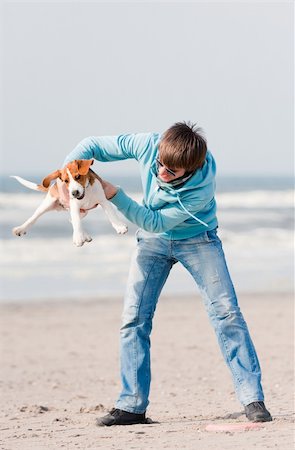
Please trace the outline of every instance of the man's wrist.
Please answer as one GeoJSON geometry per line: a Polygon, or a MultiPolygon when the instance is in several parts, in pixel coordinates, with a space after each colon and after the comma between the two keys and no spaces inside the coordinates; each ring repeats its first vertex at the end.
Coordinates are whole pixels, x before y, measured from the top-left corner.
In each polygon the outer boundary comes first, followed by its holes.
{"type": "Polygon", "coordinates": [[[117,190],[113,192],[112,192],[108,198],[108,200],[110,200],[116,195],[118,191],[117,190]]]}
{"type": "Polygon", "coordinates": [[[114,198],[117,194],[119,190],[119,186],[114,186],[114,189],[109,193],[108,200],[110,200],[114,198]]]}

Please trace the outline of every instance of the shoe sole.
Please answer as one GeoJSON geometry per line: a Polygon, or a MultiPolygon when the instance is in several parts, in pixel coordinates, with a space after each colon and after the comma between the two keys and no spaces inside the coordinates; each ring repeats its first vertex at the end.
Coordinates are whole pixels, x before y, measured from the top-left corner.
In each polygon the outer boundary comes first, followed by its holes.
{"type": "Polygon", "coordinates": [[[114,425],[121,426],[135,425],[140,424],[145,424],[150,423],[147,420],[139,422],[121,423],[112,423],[108,424],[101,422],[97,419],[96,422],[96,426],[104,427],[105,426],[109,427],[110,426],[116,426],[114,425]]]}

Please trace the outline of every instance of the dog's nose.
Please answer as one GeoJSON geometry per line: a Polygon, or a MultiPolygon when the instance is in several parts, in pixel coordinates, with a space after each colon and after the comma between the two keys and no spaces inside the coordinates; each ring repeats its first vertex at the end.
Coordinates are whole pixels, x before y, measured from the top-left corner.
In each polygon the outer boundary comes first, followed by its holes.
{"type": "Polygon", "coordinates": [[[80,196],[80,192],[78,190],[74,190],[73,192],[72,190],[72,195],[75,199],[76,198],[80,196]]]}

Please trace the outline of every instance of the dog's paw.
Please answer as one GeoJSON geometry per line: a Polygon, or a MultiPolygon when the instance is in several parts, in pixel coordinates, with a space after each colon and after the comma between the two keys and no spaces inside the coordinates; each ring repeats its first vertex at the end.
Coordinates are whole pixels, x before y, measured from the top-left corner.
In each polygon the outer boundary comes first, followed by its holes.
{"type": "Polygon", "coordinates": [[[12,233],[13,231],[13,234],[17,236],[21,236],[26,234],[26,229],[20,226],[18,227],[13,228],[12,233]]]}
{"type": "Polygon", "coordinates": [[[75,246],[79,247],[83,246],[84,242],[85,244],[85,239],[84,241],[83,236],[78,235],[73,237],[73,242],[75,246]]]}
{"type": "Polygon", "coordinates": [[[87,234],[85,233],[81,234],[83,233],[78,234],[78,233],[73,235],[73,242],[77,247],[81,247],[86,242],[91,242],[92,240],[92,238],[87,234]]]}
{"type": "Polygon", "coordinates": [[[118,225],[114,225],[114,227],[118,234],[124,234],[128,232],[128,228],[125,224],[122,224],[118,225]]]}

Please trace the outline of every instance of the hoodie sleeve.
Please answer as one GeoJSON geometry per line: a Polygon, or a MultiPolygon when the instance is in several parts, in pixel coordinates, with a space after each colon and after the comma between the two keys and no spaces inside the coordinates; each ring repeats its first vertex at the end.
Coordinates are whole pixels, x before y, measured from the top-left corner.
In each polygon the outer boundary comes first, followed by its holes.
{"type": "MultiPolygon", "coordinates": [[[[109,199],[128,220],[148,232],[161,233],[170,230],[191,217],[193,215],[188,211],[183,209],[177,202],[170,204],[159,210],[152,210],[139,204],[128,196],[120,187],[115,196],[109,199]]],[[[194,205],[193,213],[197,213],[199,211],[206,205],[207,201],[200,200],[199,203],[194,205]]]]}
{"type": "Polygon", "coordinates": [[[68,154],[64,162],[64,165],[76,159],[95,159],[102,162],[106,162],[122,160],[133,158],[133,159],[140,160],[147,151],[157,143],[159,136],[157,133],[140,133],[136,134],[127,134],[115,136],[88,137],[84,139],[75,147],[73,151],[68,154]]]}

